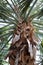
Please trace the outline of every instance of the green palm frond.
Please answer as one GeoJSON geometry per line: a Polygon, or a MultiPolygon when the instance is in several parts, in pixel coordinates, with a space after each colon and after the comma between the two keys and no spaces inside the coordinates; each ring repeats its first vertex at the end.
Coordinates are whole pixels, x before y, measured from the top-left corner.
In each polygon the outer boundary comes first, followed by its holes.
{"type": "Polygon", "coordinates": [[[40,56],[40,60],[39,64],[43,65],[43,38],[41,42],[39,49],[40,47],[40,53],[39,58],[40,56]]]}
{"type": "Polygon", "coordinates": [[[22,1],[18,1],[19,6],[21,11],[20,10],[21,14],[25,14],[33,0],[20,0],[22,1]]]}
{"type": "MultiPolygon", "coordinates": [[[[37,16],[43,16],[43,6],[42,6],[42,1],[38,4],[38,0],[35,0],[35,1],[32,0],[32,1],[30,0],[30,4],[28,4],[29,3],[29,1],[25,0],[25,1],[23,1],[20,3],[21,4],[20,6],[22,7],[20,7],[21,8],[20,11],[22,14],[21,15],[24,16],[27,20],[28,16],[30,16],[30,15],[35,15],[35,14],[38,15],[36,16],[37,17],[37,16]],[[27,3],[28,7],[26,6],[26,3],[27,3]],[[42,7],[40,7],[41,5],[42,7]],[[37,6],[35,7],[35,6],[37,6]],[[22,3],[23,3],[23,4],[22,3]],[[24,3],[25,3],[25,4],[24,3]],[[27,8],[26,7],[27,7],[27,8]],[[23,12],[22,12],[23,11],[23,12]],[[42,13],[42,14],[41,13],[42,13]]],[[[35,16],[34,17],[35,17],[35,16]]]]}

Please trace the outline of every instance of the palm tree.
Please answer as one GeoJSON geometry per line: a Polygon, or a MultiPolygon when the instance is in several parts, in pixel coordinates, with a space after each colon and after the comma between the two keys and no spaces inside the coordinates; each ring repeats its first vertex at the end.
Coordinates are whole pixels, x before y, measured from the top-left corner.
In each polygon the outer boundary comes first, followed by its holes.
{"type": "Polygon", "coordinates": [[[42,7],[43,3],[43,0],[38,1],[40,0],[0,0],[0,24],[1,24],[5,24],[3,26],[1,25],[0,30],[0,53],[1,51],[0,56],[1,60],[0,63],[1,61],[0,65],[3,65],[2,61],[3,62],[4,62],[4,58],[7,59],[5,58],[9,57],[9,61],[10,65],[15,65],[13,64],[18,65],[23,65],[21,64],[26,65],[36,65],[34,64],[35,60],[36,48],[38,42],[39,44],[38,40],[39,41],[37,37],[36,36],[37,34],[41,36],[43,35],[43,33],[40,32],[40,30],[43,30],[43,5],[42,7]],[[11,41],[11,45],[10,43],[11,41]]]}

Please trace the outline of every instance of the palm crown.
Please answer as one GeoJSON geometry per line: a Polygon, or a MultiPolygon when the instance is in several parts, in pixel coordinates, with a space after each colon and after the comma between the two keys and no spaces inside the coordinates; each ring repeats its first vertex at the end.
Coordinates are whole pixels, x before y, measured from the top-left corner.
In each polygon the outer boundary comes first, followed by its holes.
{"type": "MultiPolygon", "coordinates": [[[[32,27],[32,31],[31,31],[32,33],[34,32],[34,27],[35,27],[36,30],[35,32],[37,33],[40,34],[41,37],[43,35],[43,33],[40,32],[40,30],[43,30],[43,19],[42,19],[43,18],[43,6],[42,6],[43,4],[42,3],[43,3],[43,1],[42,0],[39,1],[39,0],[35,0],[33,1],[33,0],[10,0],[11,1],[11,3],[8,0],[0,0],[0,25],[1,23],[4,24],[4,26],[0,27],[0,51],[2,52],[0,53],[1,60],[0,60],[1,62],[0,62],[2,64],[2,58],[4,58],[8,52],[9,46],[10,44],[9,43],[12,40],[12,43],[11,46],[14,45],[14,41],[13,40],[15,38],[15,35],[18,35],[21,34],[21,40],[24,36],[26,38],[28,37],[27,34],[26,34],[27,32],[26,32],[26,28],[30,28],[28,31],[31,30],[32,27]],[[40,22],[40,21],[42,21],[40,22]],[[32,25],[32,24],[34,24],[32,25]],[[35,26],[33,27],[33,26],[35,26]],[[22,34],[24,34],[22,35],[22,34]],[[25,29],[25,30],[24,29],[25,29]],[[26,32],[26,33],[25,33],[26,32]],[[3,56],[4,55],[4,56],[3,56]]],[[[28,34],[28,35],[31,35],[31,34],[28,34]]],[[[32,35],[34,35],[33,33],[32,35]]],[[[33,39],[32,39],[33,40],[33,39]]],[[[36,42],[35,42],[36,43],[36,42]]],[[[17,46],[18,46],[18,45],[17,46]]]]}

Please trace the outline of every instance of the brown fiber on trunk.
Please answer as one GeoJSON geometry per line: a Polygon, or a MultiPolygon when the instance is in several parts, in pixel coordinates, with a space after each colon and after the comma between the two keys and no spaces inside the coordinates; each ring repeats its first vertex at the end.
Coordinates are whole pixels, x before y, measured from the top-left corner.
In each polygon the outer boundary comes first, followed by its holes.
{"type": "Polygon", "coordinates": [[[15,35],[12,41],[12,43],[9,49],[9,53],[7,54],[6,58],[9,57],[9,61],[10,65],[36,65],[34,64],[35,60],[36,49],[35,48],[37,44],[35,41],[37,41],[38,43],[38,41],[34,34],[34,28],[31,23],[32,22],[26,22],[28,23],[22,22],[24,23],[20,23],[20,25],[18,24],[20,26],[20,30],[18,27],[16,33],[14,33],[15,35]],[[33,56],[31,58],[31,50],[29,47],[29,42],[32,47],[33,56]],[[30,51],[28,50],[30,49],[30,51]]]}

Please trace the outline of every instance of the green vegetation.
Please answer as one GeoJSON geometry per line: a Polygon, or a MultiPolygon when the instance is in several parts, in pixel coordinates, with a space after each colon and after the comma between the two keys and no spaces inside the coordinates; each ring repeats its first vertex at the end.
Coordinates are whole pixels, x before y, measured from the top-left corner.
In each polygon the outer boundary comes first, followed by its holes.
{"type": "MultiPolygon", "coordinates": [[[[7,63],[4,59],[6,55],[8,52],[10,45],[12,39],[15,32],[16,32],[16,28],[17,28],[19,22],[21,22],[21,18],[24,20],[22,21],[26,21],[30,19],[35,29],[36,34],[39,38],[40,36],[40,39],[43,39],[43,6],[43,0],[0,0],[0,65],[7,65],[4,63],[7,63]],[[9,3],[9,1],[10,1],[10,2],[9,3]]],[[[40,45],[40,49],[41,53],[40,51],[41,55],[40,57],[42,60],[41,61],[41,65],[43,65],[43,40],[42,41],[40,45]]]]}

